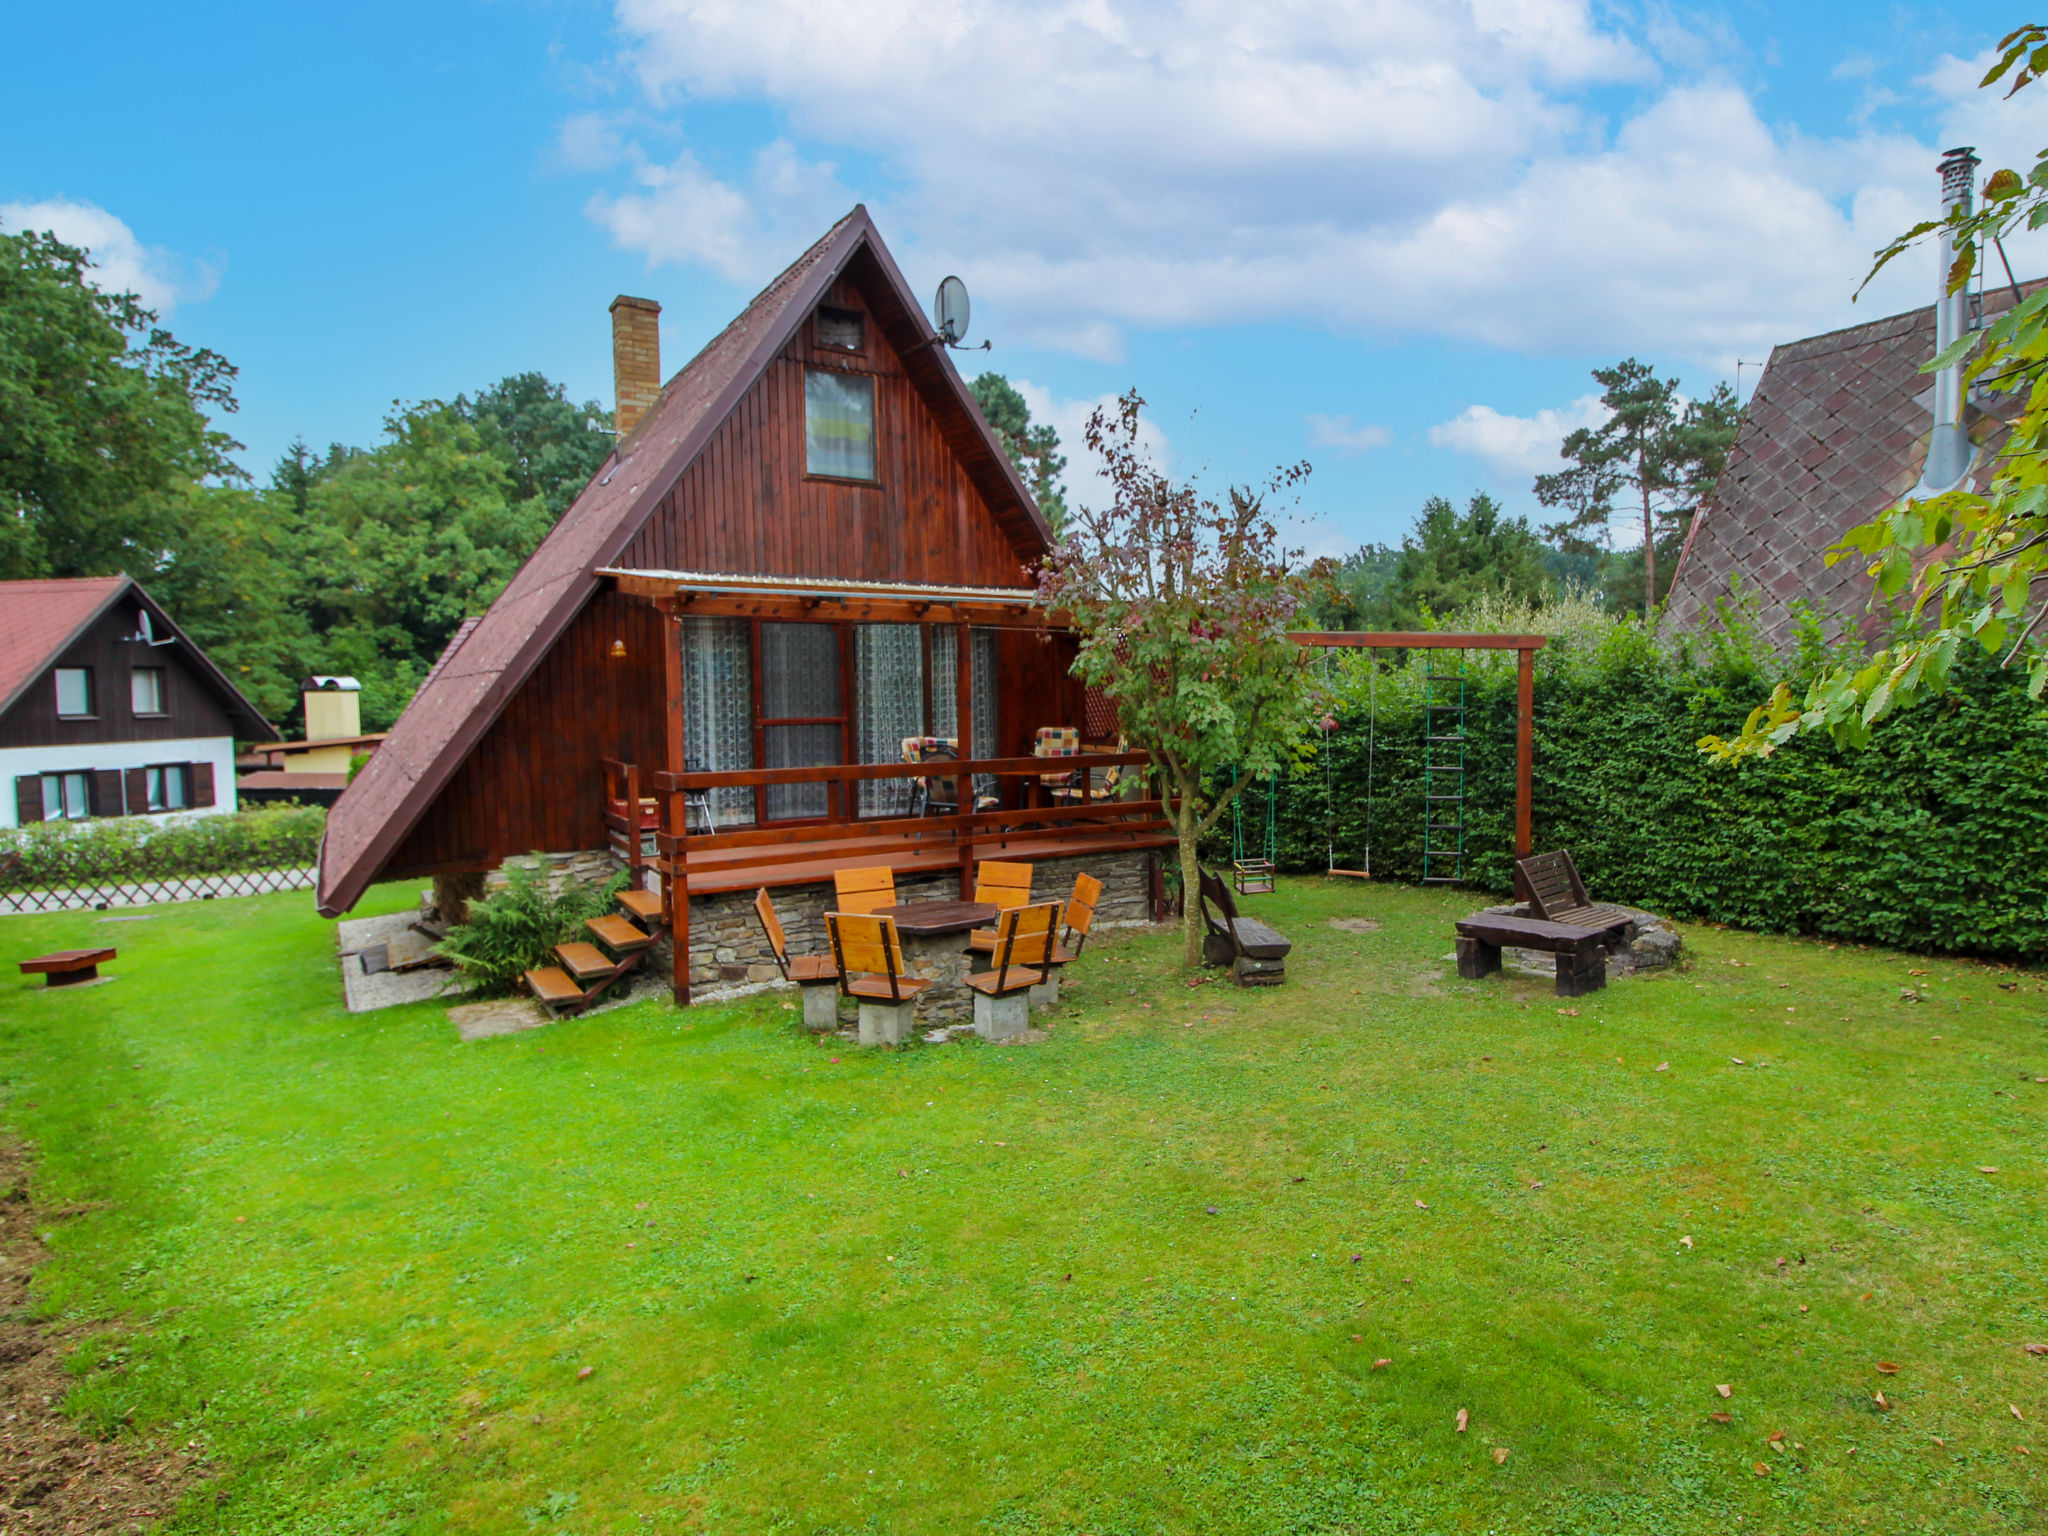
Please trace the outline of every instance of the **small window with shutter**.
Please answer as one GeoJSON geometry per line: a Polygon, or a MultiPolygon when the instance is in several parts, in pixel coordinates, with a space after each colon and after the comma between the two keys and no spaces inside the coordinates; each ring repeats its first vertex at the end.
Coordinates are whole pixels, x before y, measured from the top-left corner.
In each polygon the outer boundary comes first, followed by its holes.
{"type": "Polygon", "coordinates": [[[185,809],[190,803],[189,767],[184,764],[168,764],[148,767],[145,771],[146,809],[152,813],[185,809]]]}

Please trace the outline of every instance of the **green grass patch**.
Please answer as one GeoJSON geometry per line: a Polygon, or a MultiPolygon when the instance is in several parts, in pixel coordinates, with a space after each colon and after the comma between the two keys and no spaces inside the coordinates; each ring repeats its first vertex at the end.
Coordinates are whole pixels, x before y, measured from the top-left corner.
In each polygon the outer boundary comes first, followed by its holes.
{"type": "MultiPolygon", "coordinates": [[[[2041,977],[1969,963],[1699,928],[1686,967],[1563,1004],[1539,981],[1455,977],[1448,928],[1470,896],[1300,880],[1246,906],[1296,939],[1286,987],[1252,993],[1177,977],[1169,935],[1104,932],[1089,947],[1043,1045],[871,1051],[802,1035],[780,995],[685,1011],[648,1003],[518,1036],[461,1045],[437,1004],[350,1018],[341,1009],[332,933],[300,894],[180,906],[110,927],[90,913],[0,920],[8,961],[52,947],[117,942],[110,984],[63,994],[0,978],[0,1116],[42,1150],[41,1199],[88,1210],[52,1226],[36,1300],[50,1316],[118,1321],[76,1357],[71,1410],[103,1428],[202,1444],[216,1472],[168,1524],[185,1532],[578,1531],[1137,1533],[1928,1531],[2040,1530],[2048,1377],[2043,1214],[2048,1008],[2041,977]]],[[[396,908],[416,893],[386,887],[362,911],[396,908]]]]}

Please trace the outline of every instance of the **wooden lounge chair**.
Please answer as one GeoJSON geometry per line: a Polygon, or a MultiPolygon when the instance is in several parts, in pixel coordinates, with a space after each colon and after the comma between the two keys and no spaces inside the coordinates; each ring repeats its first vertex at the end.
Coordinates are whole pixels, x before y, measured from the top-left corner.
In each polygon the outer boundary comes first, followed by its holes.
{"type": "Polygon", "coordinates": [[[1529,894],[1530,916],[1544,922],[1604,930],[1621,925],[1624,931],[1616,937],[1626,940],[1626,927],[1634,921],[1626,911],[1613,905],[1592,903],[1568,851],[1560,850],[1516,861],[1516,867],[1529,894]]]}
{"type": "Polygon", "coordinates": [[[967,984],[975,994],[975,1029],[986,1038],[1001,1039],[1020,1034],[1027,1027],[1031,992],[1045,984],[1062,904],[1051,902],[1010,908],[1000,915],[992,970],[968,975],[967,984]]]}
{"type": "Polygon", "coordinates": [[[836,962],[830,954],[791,956],[786,934],[767,887],[757,890],[754,909],[769,945],[772,957],[784,980],[796,984],[800,989],[805,1025],[814,1030],[833,1028],[837,1022],[837,985],[839,978],[836,962]]]}
{"type": "Polygon", "coordinates": [[[833,875],[838,910],[843,913],[863,915],[897,904],[893,870],[886,866],[838,870],[833,875]]]}
{"type": "Polygon", "coordinates": [[[1061,917],[1061,933],[1050,963],[1056,966],[1072,963],[1081,953],[1090,931],[1095,910],[1103,890],[1102,881],[1088,874],[1080,873],[1061,917]]]}
{"type": "MultiPolygon", "coordinates": [[[[1031,864],[994,861],[982,861],[977,865],[974,902],[994,905],[1005,911],[1029,905],[1031,899],[1034,868],[1031,864]]],[[[998,928],[972,930],[969,937],[969,950],[980,953],[993,953],[997,942],[998,928]]]]}
{"type": "Polygon", "coordinates": [[[1204,943],[1204,960],[1212,966],[1230,966],[1239,985],[1279,985],[1285,980],[1284,961],[1292,942],[1266,924],[1239,916],[1227,883],[1205,870],[1199,872],[1199,899],[1207,934],[1204,943]]]}
{"type": "Polygon", "coordinates": [[[912,1009],[918,995],[932,986],[931,981],[907,975],[897,927],[892,918],[845,912],[828,912],[825,918],[840,994],[860,1003],[859,1037],[861,1045],[900,1044],[911,1024],[912,1009]]]}

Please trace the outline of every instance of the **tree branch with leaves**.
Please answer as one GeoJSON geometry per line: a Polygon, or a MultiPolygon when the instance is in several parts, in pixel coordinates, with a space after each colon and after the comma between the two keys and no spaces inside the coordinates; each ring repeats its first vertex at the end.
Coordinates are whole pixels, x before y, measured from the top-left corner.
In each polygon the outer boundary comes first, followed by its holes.
{"type": "Polygon", "coordinates": [[[1298,753],[1318,710],[1319,684],[1305,652],[1287,637],[1313,602],[1328,595],[1328,563],[1303,564],[1300,552],[1283,548],[1267,504],[1294,491],[1310,472],[1306,462],[1278,470],[1264,487],[1232,486],[1220,503],[1161,471],[1138,446],[1142,399],[1133,391],[1090,418],[1085,439],[1113,493],[1106,507],[1070,511],[1067,539],[1040,569],[1040,598],[1065,616],[1081,638],[1074,673],[1112,699],[1130,747],[1147,752],[1163,783],[1178,845],[1183,888],[1184,964],[1200,962],[1201,933],[1197,895],[1199,843],[1231,807],[1242,781],[1276,773],[1298,753]],[[1217,782],[1224,768],[1238,769],[1238,782],[1223,790],[1217,782]]]}
{"type": "MultiPolygon", "coordinates": [[[[2048,688],[2048,652],[2040,644],[2048,612],[2048,286],[2023,295],[2014,284],[2015,302],[1980,331],[1968,332],[1922,367],[1925,373],[1961,365],[1965,387],[1987,393],[2011,417],[1983,492],[1962,488],[1927,498],[1905,500],[1850,531],[1825,553],[1827,564],[1856,559],[1873,581],[1872,611],[1891,611],[1899,637],[1860,662],[1831,667],[1813,679],[1800,702],[1784,682],[1752,712],[1734,740],[1705,736],[1699,748],[1724,762],[1765,755],[1802,734],[1824,729],[1839,745],[1864,746],[1876,725],[1892,712],[1945,691],[1962,647],[1976,643],[2008,666],[2027,661],[2029,694],[2038,700],[2048,688]]],[[[1988,177],[1981,206],[1959,203],[1941,220],[1919,223],[1878,252],[1865,284],[1898,255],[1932,237],[1947,239],[1956,254],[1946,278],[1950,294],[1964,291],[1989,249],[2002,253],[2005,235],[2048,226],[2048,150],[2042,150],[2027,175],[2005,168],[1988,177]]],[[[1984,89],[2011,75],[2010,95],[2048,72],[2048,29],[2030,24],[2000,41],[2000,58],[1979,84],[1984,89]]]]}

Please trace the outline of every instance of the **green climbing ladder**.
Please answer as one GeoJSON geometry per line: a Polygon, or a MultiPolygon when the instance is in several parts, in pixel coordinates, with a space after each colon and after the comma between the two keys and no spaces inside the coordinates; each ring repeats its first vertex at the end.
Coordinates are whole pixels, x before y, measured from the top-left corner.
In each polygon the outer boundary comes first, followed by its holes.
{"type": "Polygon", "coordinates": [[[1424,710],[1424,835],[1422,883],[1453,885],[1464,879],[1465,837],[1464,819],[1466,763],[1466,660],[1461,650],[1455,672],[1428,671],[1425,675],[1424,710]]]}

